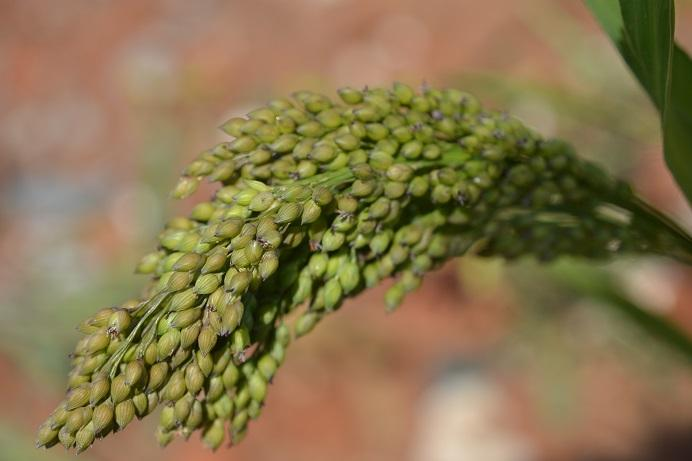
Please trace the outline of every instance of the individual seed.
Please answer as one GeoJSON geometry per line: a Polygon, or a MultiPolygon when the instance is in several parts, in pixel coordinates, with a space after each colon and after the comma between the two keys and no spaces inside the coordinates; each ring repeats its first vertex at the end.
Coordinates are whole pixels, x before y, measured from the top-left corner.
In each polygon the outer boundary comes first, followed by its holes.
{"type": "Polygon", "coordinates": [[[110,382],[106,377],[101,377],[93,382],[90,389],[89,399],[89,403],[93,406],[101,401],[109,394],[110,388],[110,382]]]}
{"type": "Polygon", "coordinates": [[[333,199],[333,195],[329,189],[322,186],[320,186],[315,188],[313,192],[312,199],[321,207],[325,206],[332,202],[333,199]]]}
{"type": "Polygon", "coordinates": [[[412,167],[406,164],[402,163],[398,163],[389,167],[386,172],[386,175],[390,180],[400,182],[406,182],[410,181],[414,171],[412,167]]]}
{"type": "Polygon", "coordinates": [[[337,198],[337,210],[341,213],[353,214],[357,211],[358,207],[358,200],[353,197],[349,195],[344,195],[337,198]]]}
{"type": "Polygon", "coordinates": [[[342,265],[337,272],[337,276],[341,287],[346,295],[347,294],[351,293],[358,285],[360,281],[360,270],[357,264],[353,262],[349,262],[342,265]]]}
{"type": "Polygon", "coordinates": [[[135,415],[139,418],[143,417],[150,413],[153,409],[149,409],[149,400],[146,394],[141,391],[132,397],[132,401],[135,408],[135,415]]]}
{"type": "Polygon", "coordinates": [[[214,451],[220,447],[225,437],[224,422],[222,419],[215,419],[212,423],[203,434],[202,439],[204,444],[210,449],[214,451]]]}
{"type": "Polygon", "coordinates": [[[407,189],[407,184],[402,182],[388,181],[384,186],[384,196],[391,200],[395,200],[401,197],[406,193],[407,189]]]}
{"type": "Polygon", "coordinates": [[[285,153],[289,152],[294,149],[294,148],[300,139],[299,137],[293,134],[281,134],[274,142],[270,144],[269,148],[274,152],[281,153],[285,153]]]}
{"type": "Polygon", "coordinates": [[[250,346],[250,335],[248,329],[244,327],[240,327],[233,331],[231,338],[231,344],[232,351],[236,354],[243,352],[246,348],[250,346]]]}
{"type": "Polygon", "coordinates": [[[236,163],[232,160],[227,160],[222,162],[217,165],[209,176],[209,180],[214,181],[227,181],[235,173],[236,169],[236,163]]]}
{"type": "Polygon", "coordinates": [[[231,239],[237,236],[240,232],[242,228],[244,223],[242,219],[238,218],[230,218],[219,225],[215,233],[215,236],[221,239],[231,239]]]}
{"type": "Polygon", "coordinates": [[[284,203],[278,210],[275,217],[274,221],[278,224],[282,224],[289,223],[297,219],[301,216],[302,210],[302,205],[299,203],[284,203]]]}
{"type": "Polygon", "coordinates": [[[157,343],[157,351],[159,360],[162,360],[172,355],[178,347],[180,343],[180,331],[175,328],[171,328],[165,333],[159,339],[157,343]]]}
{"type": "Polygon", "coordinates": [[[350,87],[345,87],[337,90],[339,97],[347,104],[355,105],[363,101],[363,96],[361,92],[357,90],[350,87]]]}
{"type": "Polygon", "coordinates": [[[164,394],[165,400],[170,402],[174,402],[181,398],[187,391],[187,388],[185,383],[184,376],[182,370],[178,370],[172,374],[170,379],[164,390],[164,394]]]}
{"type": "Polygon", "coordinates": [[[240,377],[240,373],[237,367],[233,363],[229,363],[224,371],[222,375],[222,381],[226,389],[230,391],[230,390],[234,389],[240,377]]]}
{"type": "Polygon", "coordinates": [[[319,318],[317,314],[313,312],[306,312],[301,315],[296,322],[296,326],[295,327],[296,331],[296,335],[299,337],[303,336],[308,333],[313,329],[317,322],[319,318]]]}
{"type": "Polygon", "coordinates": [[[322,144],[315,147],[310,153],[309,158],[314,161],[321,163],[327,163],[335,159],[338,153],[336,149],[332,146],[328,144],[322,144]]]}
{"type": "Polygon", "coordinates": [[[330,229],[324,233],[321,241],[322,249],[327,252],[334,251],[338,249],[344,244],[345,240],[345,235],[342,233],[334,231],[330,229]]]}
{"type": "Polygon", "coordinates": [[[266,191],[258,194],[253,197],[248,206],[249,209],[255,212],[262,212],[267,210],[275,202],[275,198],[272,192],[266,191]]]}
{"type": "Polygon", "coordinates": [[[342,299],[343,294],[343,290],[339,281],[337,278],[331,278],[325,285],[324,298],[325,308],[328,310],[332,310],[338,307],[342,299]]]}
{"type": "Polygon", "coordinates": [[[238,295],[242,295],[248,288],[252,278],[252,274],[247,271],[242,271],[234,274],[226,286],[227,290],[238,295]]]}
{"type": "Polygon", "coordinates": [[[217,340],[217,335],[213,328],[207,325],[208,326],[203,326],[199,334],[198,340],[198,344],[200,352],[204,355],[208,354],[213,348],[216,344],[217,340]]]}
{"type": "Polygon", "coordinates": [[[377,183],[373,180],[366,180],[356,179],[351,186],[351,195],[361,198],[368,197],[372,195],[376,188],[377,183]]]}
{"type": "Polygon", "coordinates": [[[237,137],[242,136],[242,127],[248,122],[245,118],[235,117],[230,119],[220,126],[219,128],[223,131],[232,136],[237,137]]]}
{"type": "Polygon", "coordinates": [[[342,117],[340,113],[337,109],[328,109],[324,110],[317,114],[316,118],[321,124],[330,129],[334,129],[339,127],[343,122],[342,117]]]}
{"type": "Polygon", "coordinates": [[[338,147],[345,151],[349,152],[355,150],[360,146],[360,142],[359,138],[350,133],[346,133],[335,137],[334,141],[338,147]]]}
{"type": "Polygon", "coordinates": [[[412,101],[416,93],[408,86],[402,83],[396,82],[393,86],[393,92],[395,96],[400,103],[404,105],[409,105],[412,101]]]}
{"type": "Polygon", "coordinates": [[[264,378],[260,373],[254,373],[249,379],[248,383],[248,387],[250,395],[252,399],[258,402],[263,402],[266,397],[267,391],[267,383],[264,378]]]}
{"type": "Polygon", "coordinates": [[[72,448],[75,442],[75,438],[74,433],[77,430],[73,431],[68,430],[67,426],[63,426],[60,430],[58,434],[58,438],[61,443],[64,447],[64,448],[68,449],[72,448]]]}
{"type": "Polygon", "coordinates": [[[310,199],[305,202],[302,213],[301,218],[301,224],[309,224],[315,222],[320,216],[322,211],[320,207],[314,200],[310,199]]]}
{"type": "Polygon", "coordinates": [[[94,423],[90,422],[83,427],[76,433],[75,440],[75,445],[78,453],[85,451],[93,442],[95,438],[94,423]]]}
{"type": "Polygon", "coordinates": [[[199,187],[200,179],[196,177],[183,176],[179,180],[171,194],[172,197],[178,199],[183,199],[188,197],[192,195],[199,187]]]}
{"type": "Polygon", "coordinates": [[[251,151],[256,148],[257,145],[254,139],[250,136],[241,136],[230,142],[229,147],[232,151],[239,153],[246,153],[251,151]]]}
{"type": "Polygon", "coordinates": [[[170,304],[170,309],[173,311],[178,311],[187,310],[195,304],[197,300],[197,295],[194,290],[195,289],[192,288],[179,292],[172,296],[170,304]]]}
{"type": "Polygon", "coordinates": [[[263,254],[260,261],[258,268],[259,273],[262,280],[266,280],[278,269],[279,265],[279,259],[277,253],[273,251],[268,251],[263,254]]]}
{"type": "Polygon", "coordinates": [[[131,386],[126,383],[126,379],[124,375],[120,374],[113,378],[110,388],[111,399],[114,403],[118,403],[128,398],[131,392],[131,386]]]}
{"type": "Polygon", "coordinates": [[[263,253],[264,249],[262,244],[257,240],[252,240],[243,250],[246,258],[249,265],[253,265],[257,263],[260,259],[263,253]]]}
{"type": "Polygon", "coordinates": [[[129,424],[133,419],[135,415],[135,407],[133,402],[130,398],[115,405],[115,421],[117,425],[121,428],[123,428],[129,424]]]}
{"type": "Polygon", "coordinates": [[[94,425],[93,429],[94,429],[95,434],[99,434],[110,426],[113,420],[114,414],[114,408],[111,402],[107,401],[99,405],[95,408],[93,412],[92,419],[94,425]]]}
{"type": "Polygon", "coordinates": [[[150,274],[155,272],[162,258],[162,252],[158,251],[149,253],[142,258],[135,269],[136,273],[146,274],[150,274]]]}
{"type": "Polygon", "coordinates": [[[110,337],[107,333],[103,332],[99,332],[92,335],[88,337],[86,348],[86,353],[90,355],[94,354],[105,349],[109,346],[110,342],[110,337]]]}
{"type": "Polygon", "coordinates": [[[173,292],[182,290],[188,287],[193,279],[193,274],[189,272],[172,272],[166,286],[169,291],[173,292]]]}
{"type": "Polygon", "coordinates": [[[201,317],[202,313],[202,308],[192,308],[184,311],[180,311],[176,313],[173,317],[170,322],[171,327],[181,330],[181,347],[186,348],[183,344],[183,334],[185,333],[189,334],[189,331],[185,332],[184,330],[188,327],[194,323],[201,317]]]}
{"type": "Polygon", "coordinates": [[[76,408],[81,407],[89,403],[90,391],[90,385],[83,385],[71,390],[68,395],[66,401],[67,404],[66,407],[67,410],[72,410],[76,408]]]}
{"type": "Polygon", "coordinates": [[[132,361],[126,365],[123,374],[125,378],[125,383],[129,386],[133,386],[137,384],[141,379],[144,375],[145,371],[144,364],[140,361],[132,361]]]}
{"type": "Polygon", "coordinates": [[[205,377],[201,370],[197,364],[193,362],[188,365],[185,370],[185,384],[188,391],[193,395],[197,395],[202,388],[204,384],[205,377]]]}
{"type": "Polygon", "coordinates": [[[203,295],[207,295],[213,293],[219,286],[221,282],[220,274],[214,273],[204,274],[197,278],[194,288],[198,294],[203,295]]]}

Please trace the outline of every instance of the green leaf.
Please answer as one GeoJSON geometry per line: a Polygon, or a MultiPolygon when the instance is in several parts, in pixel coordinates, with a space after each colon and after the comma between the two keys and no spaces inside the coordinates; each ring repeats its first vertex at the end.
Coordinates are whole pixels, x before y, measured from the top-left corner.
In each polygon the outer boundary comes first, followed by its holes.
{"type": "Polygon", "coordinates": [[[672,0],[586,0],[587,5],[618,49],[623,58],[658,109],[661,117],[665,157],[668,167],[690,203],[692,203],[692,84],[692,60],[674,41],[674,4],[672,0]]]}

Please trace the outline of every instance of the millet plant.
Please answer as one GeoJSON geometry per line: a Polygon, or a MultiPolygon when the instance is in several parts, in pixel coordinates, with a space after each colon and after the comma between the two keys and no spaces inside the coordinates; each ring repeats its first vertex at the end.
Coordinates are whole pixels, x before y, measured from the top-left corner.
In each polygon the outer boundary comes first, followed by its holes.
{"type": "Polygon", "coordinates": [[[639,198],[625,182],[613,178],[596,165],[579,158],[567,143],[542,137],[508,114],[484,110],[474,97],[459,90],[424,87],[419,91],[398,82],[389,88],[339,89],[339,102],[313,92],[296,92],[291,99],[276,99],[240,118],[233,118],[220,127],[232,138],[206,151],[186,167],[172,194],[176,199],[191,196],[205,179],[219,184],[211,198],[198,203],[187,217],[172,218],[160,235],[157,249],[143,257],[136,270],[152,277],[140,297],[100,310],[78,325],[84,335],[74,348],[66,397],[38,430],[38,446],[62,445],[81,452],[103,437],[161,408],[157,437],[161,446],[199,431],[206,445],[215,450],[228,438],[234,444],[242,441],[250,421],[260,416],[269,387],[293,339],[309,333],[324,316],[339,309],[344,301],[392,276],[396,279],[383,300],[387,310],[395,310],[407,293],[417,288],[425,274],[454,257],[469,254],[513,259],[528,255],[546,262],[564,254],[599,260],[628,252],[664,255],[686,263],[692,262],[692,237],[639,198]]]}

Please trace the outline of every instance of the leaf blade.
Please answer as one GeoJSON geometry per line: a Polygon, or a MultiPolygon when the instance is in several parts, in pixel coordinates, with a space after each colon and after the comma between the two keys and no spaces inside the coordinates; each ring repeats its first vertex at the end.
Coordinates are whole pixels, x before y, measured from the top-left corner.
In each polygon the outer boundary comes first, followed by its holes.
{"type": "Polygon", "coordinates": [[[692,60],[674,41],[674,2],[670,0],[585,0],[586,4],[617,48],[624,60],[659,111],[664,142],[664,154],[667,165],[688,201],[692,205],[692,86],[688,82],[692,81],[692,60]]]}

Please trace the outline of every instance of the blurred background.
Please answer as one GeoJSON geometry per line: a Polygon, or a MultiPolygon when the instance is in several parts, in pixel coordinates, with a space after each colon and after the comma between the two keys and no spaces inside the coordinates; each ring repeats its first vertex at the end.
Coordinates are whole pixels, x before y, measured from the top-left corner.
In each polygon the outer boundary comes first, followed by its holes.
{"type": "MultiPolygon", "coordinates": [[[[184,163],[224,138],[216,127],[230,116],[242,114],[267,100],[303,88],[330,93],[339,85],[388,85],[392,80],[458,87],[474,93],[490,107],[507,109],[546,135],[567,138],[584,154],[636,183],[642,195],[690,227],[690,213],[662,164],[656,113],[582,3],[568,0],[435,0],[153,1],[72,0],[68,1],[0,0],[0,461],[66,460],[74,457],[58,447],[46,452],[33,449],[34,429],[60,399],[66,380],[68,354],[79,336],[74,326],[90,312],[130,297],[144,282],[132,273],[138,257],[152,247],[165,218],[190,209],[190,201],[172,204],[167,195],[184,163]]],[[[80,455],[84,461],[138,459],[177,461],[233,460],[588,461],[692,460],[692,374],[688,361],[647,334],[616,309],[566,290],[554,280],[551,270],[526,260],[508,266],[497,261],[463,259],[438,270],[392,315],[384,315],[382,286],[351,301],[293,347],[269,394],[268,405],[240,447],[208,453],[196,437],[160,450],[152,437],[157,416],[135,423],[80,455]]],[[[637,258],[604,265],[630,296],[692,333],[692,270],[667,260],[637,258]]],[[[692,1],[677,1],[678,41],[692,50],[692,1]]]]}

